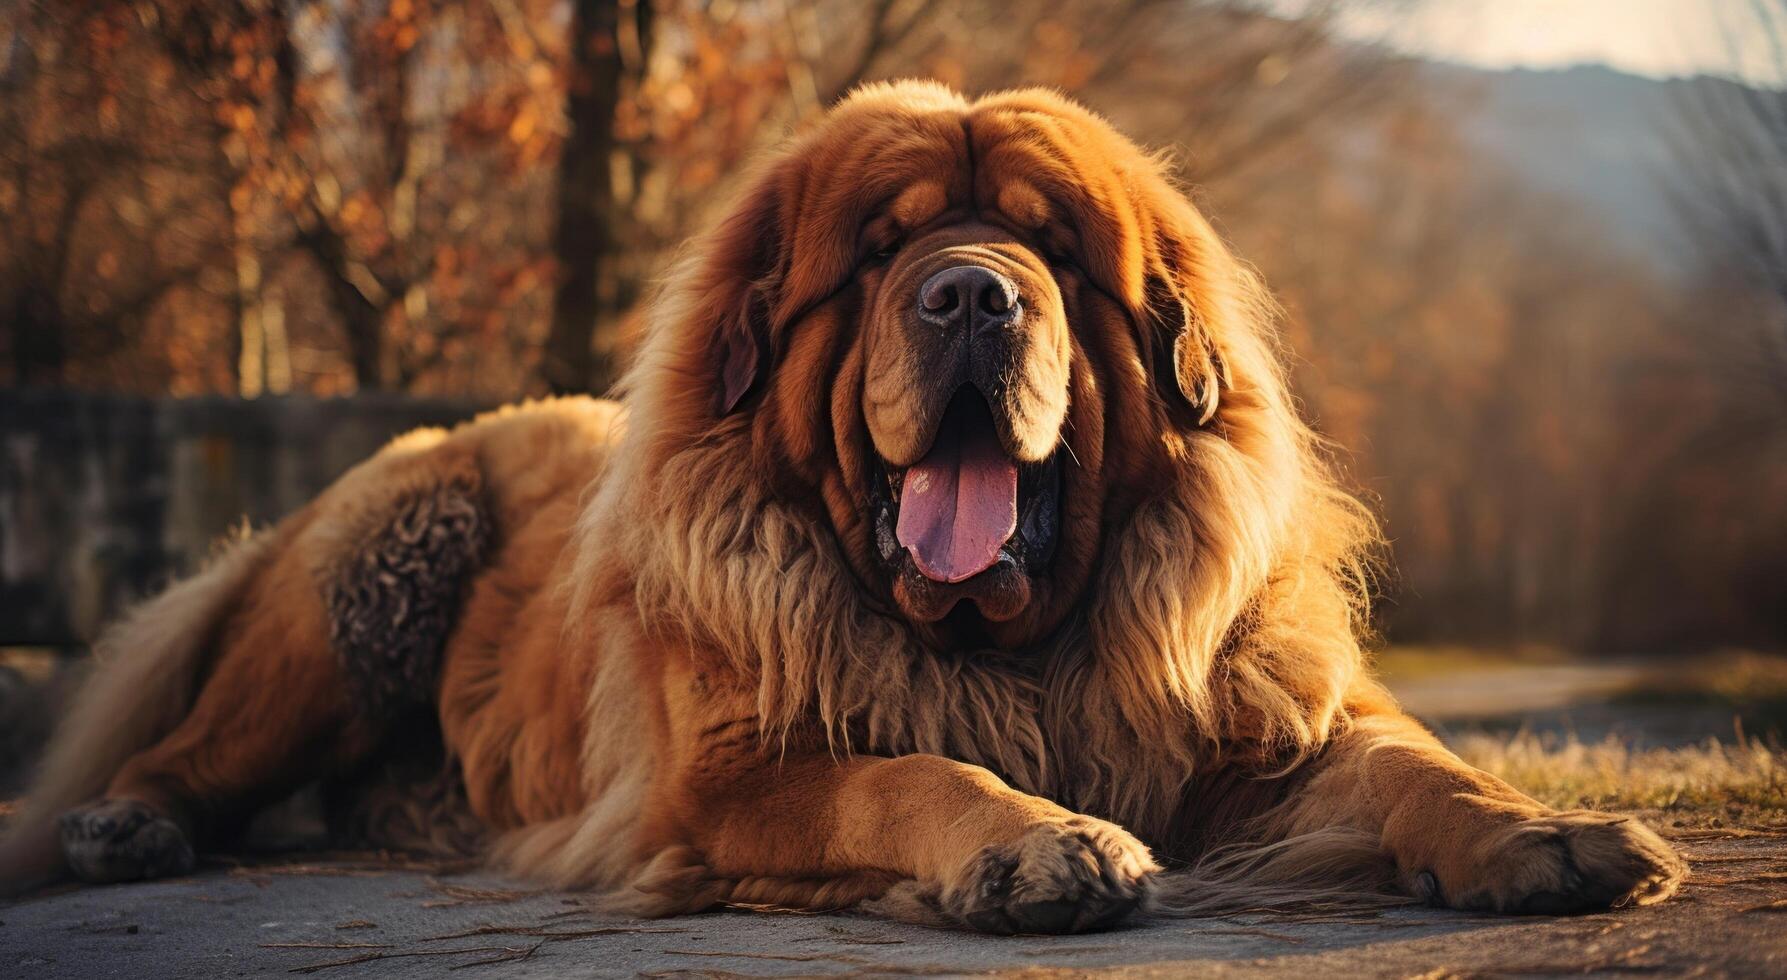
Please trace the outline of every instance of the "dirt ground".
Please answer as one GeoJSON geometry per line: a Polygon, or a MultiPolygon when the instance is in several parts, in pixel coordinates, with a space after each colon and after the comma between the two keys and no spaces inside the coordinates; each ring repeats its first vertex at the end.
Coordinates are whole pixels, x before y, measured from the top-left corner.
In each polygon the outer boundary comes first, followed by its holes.
{"type": "Polygon", "coordinates": [[[865,917],[724,912],[659,921],[620,920],[592,914],[575,895],[522,891],[494,878],[380,869],[348,860],[211,869],[191,878],[149,884],[66,890],[0,908],[0,976],[49,980],[108,977],[193,978],[319,974],[324,977],[431,978],[452,973],[509,978],[967,975],[1078,976],[1528,977],[1556,975],[1787,976],[1787,832],[1727,831],[1677,832],[1695,870],[1686,890],[1662,906],[1559,919],[1478,916],[1419,909],[1323,916],[1256,914],[1197,920],[1152,920],[1107,933],[1067,937],[992,937],[903,926],[865,917]]]}

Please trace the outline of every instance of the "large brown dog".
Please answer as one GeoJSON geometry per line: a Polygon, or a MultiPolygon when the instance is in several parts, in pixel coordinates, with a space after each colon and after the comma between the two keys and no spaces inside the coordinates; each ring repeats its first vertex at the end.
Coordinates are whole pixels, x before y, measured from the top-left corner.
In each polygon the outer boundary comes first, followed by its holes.
{"type": "MultiPolygon", "coordinates": [[[[665,914],[729,902],[834,907],[871,900],[890,912],[998,931],[1070,931],[1107,925],[1148,900],[1171,909],[1374,886],[1461,908],[1556,912],[1656,901],[1674,892],[1685,866],[1651,830],[1618,816],[1550,810],[1448,753],[1366,676],[1356,636],[1371,523],[1337,485],[1287,391],[1266,296],[1157,164],[1092,114],[1052,94],[1028,90],[967,101],[937,85],[909,83],[861,90],[764,168],[735,212],[671,276],[620,404],[566,399],[497,413],[452,431],[405,436],[275,528],[253,536],[119,625],[15,829],[5,869],[14,880],[63,868],[94,882],[176,873],[256,810],[307,781],[351,782],[364,805],[369,771],[398,745],[436,738],[456,779],[453,792],[497,865],[555,885],[599,888],[630,909],[665,914]]],[[[447,805],[411,821],[423,834],[462,824],[447,805]]],[[[362,822],[390,834],[398,808],[362,822]]]]}

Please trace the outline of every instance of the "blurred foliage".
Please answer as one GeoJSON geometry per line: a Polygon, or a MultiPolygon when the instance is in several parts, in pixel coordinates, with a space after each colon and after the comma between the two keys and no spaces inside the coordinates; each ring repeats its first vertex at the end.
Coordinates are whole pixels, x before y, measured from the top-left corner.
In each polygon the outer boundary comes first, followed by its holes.
{"type": "Polygon", "coordinates": [[[1332,2],[1285,19],[1238,0],[1059,0],[1047,3],[917,0],[26,0],[0,6],[0,323],[0,381],[156,394],[396,391],[497,401],[548,390],[604,389],[624,359],[642,300],[679,241],[714,218],[752,154],[811,121],[851,86],[876,77],[931,76],[969,90],[1044,83],[1078,95],[1142,141],[1174,150],[1185,183],[1281,294],[1301,397],[1386,519],[1400,572],[1383,624],[1393,638],[1624,649],[1780,644],[1787,629],[1787,295],[1771,277],[1787,219],[1753,202],[1778,202],[1787,153],[1778,98],[1693,106],[1681,145],[1726,211],[1704,227],[1711,274],[1684,287],[1625,256],[1579,209],[1521,186],[1471,150],[1457,122],[1475,93],[1381,50],[1331,39],[1332,2]],[[1723,139],[1734,119],[1756,138],[1723,139]]]}
{"type": "Polygon", "coordinates": [[[1373,652],[1373,670],[1375,675],[1392,685],[1438,677],[1443,678],[1469,672],[1506,669],[1518,666],[1551,666],[1574,663],[1575,659],[1572,653],[1556,646],[1533,644],[1510,646],[1476,644],[1470,645],[1433,645],[1395,644],[1373,652]]]}
{"type": "Polygon", "coordinates": [[[1707,706],[1729,712],[1739,726],[1759,734],[1787,732],[1787,656],[1765,654],[1752,651],[1725,650],[1701,656],[1691,661],[1652,665],[1645,674],[1615,696],[1616,703],[1632,705],[1675,707],[1707,706]]]}

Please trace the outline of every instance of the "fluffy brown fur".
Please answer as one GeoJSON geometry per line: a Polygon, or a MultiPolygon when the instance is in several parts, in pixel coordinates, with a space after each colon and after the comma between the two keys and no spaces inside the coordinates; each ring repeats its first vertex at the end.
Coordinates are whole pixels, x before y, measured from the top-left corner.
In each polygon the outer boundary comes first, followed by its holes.
{"type": "MultiPolygon", "coordinates": [[[[660,914],[730,902],[831,908],[866,901],[887,913],[1004,932],[1099,928],[1147,901],[1179,912],[1372,889],[1477,909],[1559,911],[1665,898],[1685,871],[1669,847],[1635,822],[1551,811],[1459,761],[1401,713],[1365,672],[1357,640],[1374,532],[1292,405],[1267,295],[1152,159],[1086,110],[1045,91],[1010,92],[971,102],[935,84],[867,87],[764,165],[741,205],[670,274],[618,407],[577,399],[541,404],[398,442],[269,533],[189,599],[150,606],[154,621],[212,652],[204,667],[156,653],[201,682],[173,726],[145,723],[98,746],[91,718],[72,719],[19,839],[42,840],[49,816],[98,792],[202,843],[281,790],[375,760],[394,733],[354,707],[323,597],[419,495],[475,486],[489,538],[429,552],[474,562],[463,591],[429,608],[458,609],[429,701],[495,863],[542,882],[605,890],[619,907],[660,914]],[[924,455],[963,376],[985,401],[1003,452],[1060,480],[1059,531],[1045,561],[997,566],[957,586],[928,579],[877,539],[878,473],[902,471],[924,455]],[[919,284],[963,261],[996,271],[1024,312],[967,357],[912,312],[919,284]],[[1162,879],[1159,861],[1192,866],[1162,879]]],[[[113,821],[74,820],[62,833],[69,854],[103,855],[89,878],[153,870],[113,821]]],[[[355,622],[361,647],[409,650],[402,623],[355,622]]]]}

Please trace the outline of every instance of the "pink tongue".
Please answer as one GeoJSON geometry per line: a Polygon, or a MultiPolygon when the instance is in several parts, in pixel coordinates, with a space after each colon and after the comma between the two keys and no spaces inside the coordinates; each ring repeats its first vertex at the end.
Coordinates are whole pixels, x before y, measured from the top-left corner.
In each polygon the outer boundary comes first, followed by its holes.
{"type": "Polygon", "coordinates": [[[906,471],[901,492],[897,539],[911,554],[920,572],[930,579],[950,583],[961,582],[991,567],[1016,528],[1018,469],[999,444],[990,414],[982,397],[970,390],[960,396],[950,405],[930,453],[906,471]]]}

